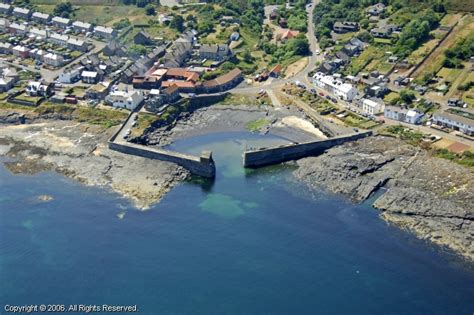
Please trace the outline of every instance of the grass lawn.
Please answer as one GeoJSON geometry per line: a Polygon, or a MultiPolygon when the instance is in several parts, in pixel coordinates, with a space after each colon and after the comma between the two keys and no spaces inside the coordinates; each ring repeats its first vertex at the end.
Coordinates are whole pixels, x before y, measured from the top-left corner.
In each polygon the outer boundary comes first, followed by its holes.
{"type": "Polygon", "coordinates": [[[21,100],[34,103],[41,99],[41,97],[39,97],[29,96],[25,94],[21,94],[17,96],[16,95],[15,99],[20,100],[21,100]]]}
{"type": "Polygon", "coordinates": [[[459,76],[462,71],[462,69],[455,69],[447,68],[443,67],[437,74],[438,77],[442,77],[445,81],[452,82],[459,76]]]}
{"type": "Polygon", "coordinates": [[[408,60],[410,64],[416,64],[420,62],[425,56],[429,54],[429,53],[439,41],[439,40],[435,38],[436,39],[432,39],[425,43],[416,50],[409,55],[408,60]]]}
{"type": "Polygon", "coordinates": [[[44,103],[37,107],[34,111],[40,114],[55,113],[61,113],[66,115],[70,115],[74,120],[102,126],[106,128],[121,124],[127,117],[127,113],[121,111],[104,109],[93,108],[82,106],[75,106],[62,104],[58,104],[44,103]]]}
{"type": "Polygon", "coordinates": [[[129,18],[132,22],[136,20],[148,20],[145,14],[145,10],[132,5],[128,6],[122,5],[114,5],[110,6],[98,5],[82,5],[74,12],[75,16],[74,19],[96,24],[101,25],[112,25],[116,22],[125,17],[129,18]]]}
{"type": "Polygon", "coordinates": [[[146,129],[154,122],[158,120],[158,118],[156,115],[145,113],[139,113],[138,116],[137,120],[137,124],[136,126],[132,128],[131,135],[132,137],[136,137],[141,136],[146,129]]]}
{"type": "Polygon", "coordinates": [[[375,59],[380,59],[383,55],[383,51],[382,51],[378,48],[371,46],[365,50],[357,57],[353,59],[350,65],[349,71],[354,75],[361,71],[363,69],[370,63],[375,59]]]}
{"type": "Polygon", "coordinates": [[[394,100],[400,97],[400,95],[396,92],[391,92],[385,96],[384,99],[385,102],[389,103],[394,100]]]}
{"type": "Polygon", "coordinates": [[[257,132],[261,130],[261,129],[269,123],[269,121],[263,118],[262,119],[258,119],[250,122],[246,124],[246,128],[250,131],[253,132],[257,132]]]}
{"type": "Polygon", "coordinates": [[[392,44],[391,39],[389,38],[374,38],[374,42],[376,43],[385,44],[390,44],[388,45],[392,44]]]}

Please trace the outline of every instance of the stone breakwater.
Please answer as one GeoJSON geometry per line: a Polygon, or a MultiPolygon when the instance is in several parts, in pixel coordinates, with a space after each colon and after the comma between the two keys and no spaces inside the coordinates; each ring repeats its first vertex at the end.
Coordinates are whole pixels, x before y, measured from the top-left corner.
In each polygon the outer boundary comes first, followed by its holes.
{"type": "Polygon", "coordinates": [[[244,167],[259,167],[298,159],[314,155],[319,154],[332,147],[338,145],[348,142],[367,137],[373,134],[371,131],[367,131],[323,140],[312,141],[303,143],[283,145],[275,147],[255,149],[246,150],[243,155],[243,163],[244,167]]]}
{"type": "Polygon", "coordinates": [[[390,137],[377,136],[359,140],[329,149],[326,154],[302,159],[296,162],[299,167],[294,173],[295,177],[314,189],[322,189],[346,195],[356,202],[364,201],[382,186],[386,188],[381,196],[376,199],[373,206],[382,211],[381,217],[387,221],[413,232],[419,237],[447,247],[474,262],[474,174],[469,169],[445,160],[429,156],[427,152],[390,137]]]}

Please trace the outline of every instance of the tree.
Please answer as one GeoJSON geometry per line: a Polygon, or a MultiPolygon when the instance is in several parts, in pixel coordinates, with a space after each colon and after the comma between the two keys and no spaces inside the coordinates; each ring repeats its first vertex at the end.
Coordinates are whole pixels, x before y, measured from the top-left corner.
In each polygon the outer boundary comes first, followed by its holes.
{"type": "Polygon", "coordinates": [[[147,51],[145,46],[137,44],[136,44],[129,46],[129,50],[128,50],[130,54],[136,57],[143,55],[145,55],[147,51]]]}
{"type": "Polygon", "coordinates": [[[150,4],[148,4],[147,6],[146,4],[145,10],[146,14],[152,16],[150,15],[155,15],[156,13],[156,11],[154,5],[150,4]]]}
{"type": "Polygon", "coordinates": [[[405,89],[400,92],[400,99],[405,102],[405,103],[410,104],[416,99],[414,92],[406,89],[405,89]]]}
{"type": "Polygon", "coordinates": [[[182,16],[180,15],[176,15],[170,23],[169,27],[175,29],[180,32],[183,32],[185,28],[184,27],[184,20],[182,16]]]}
{"type": "Polygon", "coordinates": [[[66,18],[69,18],[72,14],[74,10],[71,3],[69,2],[63,2],[56,5],[53,11],[53,14],[59,16],[66,18]]]}
{"type": "Polygon", "coordinates": [[[245,49],[242,55],[243,61],[245,61],[247,63],[251,63],[253,60],[253,58],[251,54],[249,49],[245,49]]]}

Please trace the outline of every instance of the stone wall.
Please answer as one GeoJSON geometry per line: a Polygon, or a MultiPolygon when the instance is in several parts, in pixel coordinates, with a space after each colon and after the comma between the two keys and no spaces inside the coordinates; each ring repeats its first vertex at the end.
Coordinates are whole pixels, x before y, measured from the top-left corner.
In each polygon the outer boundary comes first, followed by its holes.
{"type": "Polygon", "coordinates": [[[277,164],[283,162],[302,158],[319,154],[334,146],[366,137],[372,135],[372,131],[366,131],[344,136],[335,137],[329,139],[303,143],[299,144],[292,144],[275,147],[246,150],[243,155],[243,165],[250,168],[259,167],[267,165],[277,164]]]}
{"type": "Polygon", "coordinates": [[[125,144],[112,142],[108,142],[109,149],[123,153],[153,159],[175,163],[183,167],[188,170],[193,174],[209,178],[215,178],[215,165],[210,151],[203,151],[200,157],[184,154],[177,152],[151,147],[130,143],[125,144]]]}

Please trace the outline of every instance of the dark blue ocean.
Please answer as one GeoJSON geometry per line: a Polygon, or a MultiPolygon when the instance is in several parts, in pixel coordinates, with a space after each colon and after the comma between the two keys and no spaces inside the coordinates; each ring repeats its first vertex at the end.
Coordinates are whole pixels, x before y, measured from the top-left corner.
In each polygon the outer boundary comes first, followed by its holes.
{"type": "Polygon", "coordinates": [[[137,305],[140,314],[470,314],[474,313],[474,267],[449,251],[421,240],[382,221],[369,203],[355,205],[338,196],[320,192],[312,193],[293,179],[290,165],[245,171],[241,167],[241,153],[244,146],[253,146],[260,136],[242,133],[205,136],[181,141],[171,146],[182,151],[197,153],[203,148],[212,149],[218,166],[216,179],[213,183],[195,180],[178,185],[158,204],[147,211],[136,210],[127,200],[104,188],[86,187],[53,172],[46,172],[34,175],[12,175],[1,165],[0,173],[0,314],[5,314],[4,305],[41,304],[84,304],[137,305]],[[38,195],[50,195],[55,198],[48,202],[38,201],[38,195]]]}

